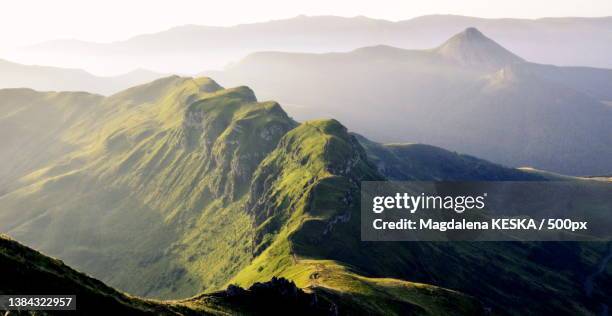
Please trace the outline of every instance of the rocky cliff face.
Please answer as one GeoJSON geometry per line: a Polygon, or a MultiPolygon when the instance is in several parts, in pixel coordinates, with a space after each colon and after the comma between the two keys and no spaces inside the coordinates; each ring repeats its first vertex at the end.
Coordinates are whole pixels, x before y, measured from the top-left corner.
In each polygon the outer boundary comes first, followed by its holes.
{"type": "Polygon", "coordinates": [[[237,199],[244,194],[255,169],[267,154],[274,149],[282,136],[296,125],[276,102],[269,102],[257,104],[256,99],[252,91],[245,87],[241,87],[224,91],[213,97],[204,99],[193,103],[189,106],[185,114],[184,131],[186,145],[193,150],[202,152],[203,159],[202,163],[206,165],[204,174],[212,178],[210,182],[210,190],[216,198],[223,198],[231,200],[237,199]]]}

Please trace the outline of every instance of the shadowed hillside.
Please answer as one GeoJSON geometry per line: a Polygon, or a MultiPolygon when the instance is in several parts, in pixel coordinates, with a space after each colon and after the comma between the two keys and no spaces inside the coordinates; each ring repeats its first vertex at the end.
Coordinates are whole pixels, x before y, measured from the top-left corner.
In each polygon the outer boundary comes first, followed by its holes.
{"type": "MultiPolygon", "coordinates": [[[[258,283],[246,289],[231,285],[227,290],[202,295],[182,301],[156,301],[139,298],[119,292],[92,278],[78,272],[65,265],[59,260],[47,257],[4,236],[0,236],[0,267],[3,273],[0,294],[5,295],[17,294],[24,295],[68,295],[76,295],[76,309],[78,314],[103,314],[158,315],[225,315],[230,314],[263,315],[275,312],[291,313],[297,315],[335,315],[348,312],[349,305],[332,302],[327,298],[328,294],[319,295],[302,291],[289,281],[275,278],[268,282],[258,283]]],[[[45,311],[40,314],[62,314],[62,312],[45,311]]],[[[7,315],[12,315],[10,311],[7,315]]]]}

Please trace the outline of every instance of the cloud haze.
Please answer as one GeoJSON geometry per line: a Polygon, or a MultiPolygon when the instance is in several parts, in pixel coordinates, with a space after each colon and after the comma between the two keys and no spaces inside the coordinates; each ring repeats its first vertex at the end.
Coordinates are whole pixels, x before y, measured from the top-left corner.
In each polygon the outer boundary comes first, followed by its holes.
{"type": "Polygon", "coordinates": [[[285,18],[302,14],[352,16],[361,15],[390,20],[401,20],[428,14],[453,14],[475,16],[490,18],[509,17],[516,18],[533,18],[555,16],[605,16],[612,15],[612,2],[604,0],[577,1],[579,0],[508,1],[469,0],[465,1],[439,0],[429,1],[405,1],[389,0],[369,1],[333,0],[286,1],[278,0],[246,1],[231,0],[219,1],[179,0],[170,2],[148,1],[137,0],[133,1],[105,0],[87,1],[69,0],[45,1],[25,0],[4,4],[0,14],[0,50],[59,38],[75,38],[83,40],[102,42],[121,40],[142,33],[161,31],[178,25],[193,24],[223,26],[285,18]]]}

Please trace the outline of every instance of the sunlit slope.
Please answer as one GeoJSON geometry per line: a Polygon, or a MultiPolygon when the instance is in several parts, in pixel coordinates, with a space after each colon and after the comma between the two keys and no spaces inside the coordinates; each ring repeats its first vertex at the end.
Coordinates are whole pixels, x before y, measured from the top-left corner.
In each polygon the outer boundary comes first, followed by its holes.
{"type": "MultiPolygon", "coordinates": [[[[363,149],[358,140],[335,120],[305,122],[282,137],[278,147],[260,164],[253,181],[253,188],[259,197],[253,210],[256,217],[256,250],[269,245],[253,262],[229,281],[244,285],[279,275],[295,280],[303,287],[319,287],[338,291],[386,294],[371,301],[365,298],[360,302],[366,309],[393,312],[392,304],[376,305],[388,298],[388,289],[375,289],[380,283],[361,276],[387,277],[433,284],[472,295],[497,314],[523,314],[527,307],[537,313],[591,313],[598,307],[583,295],[582,279],[605,255],[605,244],[492,242],[488,243],[360,242],[359,201],[359,181],[390,178],[397,180],[543,180],[541,176],[507,168],[474,158],[423,145],[382,146],[362,139],[368,150],[363,149]],[[393,170],[381,166],[405,167],[403,173],[392,174],[393,170]],[[542,304],[540,300],[545,297],[547,304],[542,304]],[[517,306],[516,300],[526,303],[517,306]],[[550,297],[550,291],[557,293],[550,297]]],[[[407,291],[398,298],[399,302],[418,305],[431,312],[444,304],[428,296],[415,300],[407,291]]],[[[598,295],[610,295],[603,281],[596,286],[598,295]]],[[[405,284],[411,289],[419,288],[413,284],[405,284]]]]}
{"type": "Polygon", "coordinates": [[[75,149],[76,145],[68,139],[67,134],[72,128],[80,123],[84,118],[96,113],[96,108],[103,100],[102,96],[85,93],[45,92],[39,92],[28,89],[5,89],[0,91],[0,148],[0,194],[5,193],[11,188],[16,187],[15,180],[24,175],[46,165],[50,161],[58,158],[75,149]]]}
{"type": "Polygon", "coordinates": [[[0,229],[17,239],[62,259],[84,271],[100,277],[111,284],[135,294],[170,297],[181,297],[192,295],[205,288],[214,288],[225,283],[225,279],[251,259],[251,219],[240,206],[253,171],[282,135],[295,124],[276,103],[257,103],[252,91],[244,87],[224,90],[208,78],[198,79],[171,77],[131,89],[103,100],[95,117],[89,117],[65,132],[76,148],[61,159],[22,178],[27,185],[0,197],[0,229]]]}
{"type": "MultiPolygon", "coordinates": [[[[94,108],[62,130],[61,137],[72,146],[33,172],[27,172],[0,197],[0,230],[120,289],[133,294],[167,298],[182,298],[236,283],[246,287],[258,281],[267,281],[281,275],[329,299],[338,298],[347,306],[375,313],[401,314],[407,310],[425,314],[478,313],[483,310],[475,299],[498,314],[524,314],[528,306],[532,313],[594,313],[598,299],[610,296],[610,274],[606,269],[593,284],[592,297],[584,296],[583,280],[604,256],[604,245],[591,244],[503,243],[399,243],[361,242],[359,231],[359,189],[361,180],[516,180],[543,179],[539,174],[512,169],[426,145],[381,145],[352,134],[337,120],[320,120],[295,123],[275,102],[258,102],[248,87],[224,89],[208,78],[169,77],[98,100],[94,108]]],[[[43,137],[42,130],[32,135],[43,137]]]]}
{"type": "Polygon", "coordinates": [[[338,262],[326,260],[325,250],[333,248],[351,258],[351,253],[358,254],[359,241],[348,235],[346,242],[329,238],[335,234],[336,225],[342,227],[354,217],[358,217],[354,209],[359,203],[358,196],[360,181],[382,179],[370,162],[356,138],[349,134],[344,126],[334,120],[307,121],[284,136],[275,150],[264,160],[255,173],[251,194],[251,202],[256,224],[256,252],[266,249],[246,268],[230,281],[244,286],[279,275],[296,281],[299,286],[343,296],[350,299],[363,313],[384,314],[403,314],[411,311],[417,314],[477,314],[482,311],[479,304],[473,299],[455,292],[432,286],[390,279],[367,278],[362,276],[349,265],[350,261],[338,262]],[[320,259],[312,260],[314,252],[320,255],[320,259]]]}
{"type": "MultiPolygon", "coordinates": [[[[361,180],[381,178],[354,137],[337,121],[314,121],[296,125],[275,102],[258,103],[252,91],[244,87],[225,90],[209,79],[170,77],[128,90],[100,101],[94,113],[86,116],[64,131],[63,137],[73,145],[72,150],[47,165],[21,178],[21,187],[0,197],[0,222],[3,230],[19,240],[51,254],[130,293],[160,297],[185,297],[202,291],[219,289],[230,283],[229,279],[250,265],[253,259],[266,260],[272,244],[290,245],[288,235],[308,215],[308,224],[316,227],[315,233],[330,220],[340,222],[345,214],[337,215],[345,206],[337,201],[355,193],[361,180]],[[314,204],[321,211],[310,214],[305,207],[314,204]]],[[[319,281],[330,285],[312,290],[329,299],[340,300],[342,308],[362,308],[371,312],[413,310],[419,314],[442,314],[456,310],[480,311],[480,306],[474,299],[452,291],[403,281],[362,277],[343,265],[316,260],[304,264],[309,269],[327,267],[319,281]]],[[[264,281],[283,273],[278,268],[259,280],[264,281]]],[[[287,274],[301,286],[308,287],[302,280],[309,275],[301,274],[299,278],[287,274]]],[[[271,258],[268,264],[273,265],[277,258],[271,258]]]]}
{"type": "MultiPolygon", "coordinates": [[[[0,288],[0,294],[19,294],[76,295],[79,314],[93,314],[106,313],[140,315],[265,315],[272,313],[286,313],[294,315],[346,315],[383,313],[421,315],[478,315],[483,310],[476,300],[464,295],[432,286],[390,279],[377,279],[362,277],[349,272],[343,267],[332,262],[307,262],[291,275],[299,284],[312,283],[305,291],[286,281],[275,279],[244,289],[234,287],[208,294],[201,294],[185,300],[165,301],[143,299],[120,292],[93,278],[72,269],[59,260],[44,255],[0,234],[0,266],[4,274],[0,288]],[[299,277],[307,277],[314,272],[318,278],[312,282],[303,282],[299,277]]],[[[59,314],[51,312],[46,314],[59,314]]]]}
{"type": "MultiPolygon", "coordinates": [[[[3,273],[0,286],[0,295],[39,295],[43,293],[47,295],[76,295],[76,312],[81,315],[115,314],[120,315],[262,315],[273,313],[289,313],[295,315],[335,315],[334,311],[346,314],[350,306],[350,300],[343,301],[341,297],[337,296],[306,293],[285,279],[276,279],[245,289],[235,287],[209,294],[202,294],[189,299],[178,301],[164,301],[144,299],[120,292],[91,277],[72,269],[59,260],[48,257],[0,234],[0,267],[3,273]]],[[[61,311],[44,311],[36,314],[47,315],[65,314],[61,311]]]]}

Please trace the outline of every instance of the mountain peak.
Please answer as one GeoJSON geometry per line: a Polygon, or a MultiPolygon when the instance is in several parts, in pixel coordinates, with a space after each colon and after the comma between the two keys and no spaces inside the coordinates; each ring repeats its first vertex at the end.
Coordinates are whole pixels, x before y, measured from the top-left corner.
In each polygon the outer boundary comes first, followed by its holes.
{"type": "Polygon", "coordinates": [[[459,34],[462,34],[468,38],[472,38],[478,40],[485,40],[489,39],[476,28],[474,27],[468,27],[461,33],[459,34]]]}
{"type": "Polygon", "coordinates": [[[467,66],[477,66],[491,68],[496,68],[515,63],[524,62],[524,59],[514,54],[486,36],[476,28],[470,26],[460,33],[456,34],[440,46],[434,50],[439,55],[448,60],[467,66]]]}

